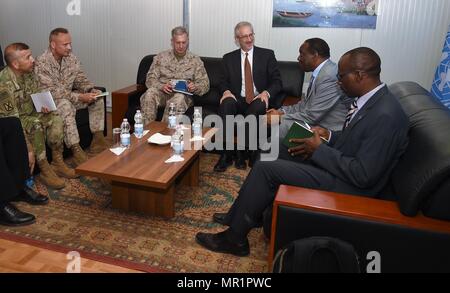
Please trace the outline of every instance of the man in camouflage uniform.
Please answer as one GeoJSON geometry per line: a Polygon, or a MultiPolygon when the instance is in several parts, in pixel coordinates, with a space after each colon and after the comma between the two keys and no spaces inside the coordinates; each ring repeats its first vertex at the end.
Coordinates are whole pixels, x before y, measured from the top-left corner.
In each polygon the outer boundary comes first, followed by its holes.
{"type": "Polygon", "coordinates": [[[49,40],[50,44],[48,49],[40,56],[36,60],[35,72],[39,79],[42,89],[50,91],[55,99],[59,114],[62,118],[64,122],[64,141],[68,147],[72,150],[74,162],[78,165],[87,160],[87,156],[81,148],[79,144],[80,140],[75,118],[78,109],[88,108],[90,128],[93,134],[93,140],[90,147],[91,153],[97,153],[105,149],[107,145],[103,135],[104,125],[104,102],[102,98],[97,99],[96,95],[102,93],[94,88],[94,84],[90,82],[81,67],[81,65],[76,56],[72,54],[71,43],[71,37],[67,29],[62,28],[58,28],[53,30],[50,34],[49,40]]]}
{"type": "Polygon", "coordinates": [[[154,121],[156,119],[158,107],[163,105],[165,109],[162,120],[167,122],[168,114],[168,109],[167,104],[174,103],[177,108],[181,106],[186,109],[194,104],[192,97],[181,93],[177,93],[173,91],[172,81],[180,79],[188,81],[188,91],[199,96],[204,95],[209,89],[209,80],[205,69],[203,63],[199,57],[188,51],[189,39],[187,30],[183,27],[177,27],[172,30],[172,40],[171,38],[172,49],[164,51],[155,56],[149,71],[147,74],[146,85],[148,89],[145,94],[141,96],[141,107],[143,112],[144,124],[154,121]]]}
{"type": "Polygon", "coordinates": [[[19,117],[27,139],[29,143],[27,143],[29,150],[33,150],[38,164],[41,171],[40,178],[46,185],[56,189],[64,188],[65,184],[64,180],[58,176],[69,178],[77,178],[75,172],[64,163],[62,155],[63,149],[63,123],[60,117],[54,112],[50,112],[45,108],[41,109],[43,113],[38,113],[35,109],[31,98],[31,94],[40,92],[39,84],[36,77],[33,72],[34,63],[34,59],[28,46],[22,43],[15,43],[8,46],[5,50],[5,57],[8,66],[0,72],[0,117],[19,117]],[[52,154],[53,160],[52,164],[55,169],[54,171],[48,163],[46,153],[46,141],[52,150],[52,154]]]}

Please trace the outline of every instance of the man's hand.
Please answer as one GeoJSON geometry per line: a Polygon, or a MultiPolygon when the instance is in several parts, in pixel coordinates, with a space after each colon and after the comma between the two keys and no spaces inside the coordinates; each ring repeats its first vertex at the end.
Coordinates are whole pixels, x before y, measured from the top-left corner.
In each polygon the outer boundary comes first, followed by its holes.
{"type": "Polygon", "coordinates": [[[29,151],[28,154],[29,166],[30,170],[30,174],[33,174],[34,169],[35,165],[35,158],[34,153],[33,151],[29,151]]]}
{"type": "Polygon", "coordinates": [[[314,126],[310,128],[312,130],[319,133],[319,136],[329,141],[330,137],[330,131],[327,129],[318,126],[314,126]]]}
{"type": "Polygon", "coordinates": [[[80,94],[78,99],[82,102],[88,104],[90,104],[96,101],[96,96],[99,94],[97,93],[83,93],[85,94],[80,94]]]}
{"type": "Polygon", "coordinates": [[[224,100],[229,97],[233,98],[236,102],[237,101],[236,97],[232,94],[230,90],[226,90],[223,94],[222,98],[220,100],[220,104],[222,104],[223,100],[224,100]]]}
{"type": "Polygon", "coordinates": [[[268,108],[269,104],[269,93],[267,91],[263,91],[263,92],[256,96],[253,100],[260,99],[266,104],[266,109],[268,108]]]}
{"type": "Polygon", "coordinates": [[[190,93],[194,93],[197,89],[196,85],[193,82],[189,81],[188,80],[187,85],[188,90],[190,93]]]}
{"type": "Polygon", "coordinates": [[[302,139],[290,139],[290,142],[294,143],[299,144],[298,146],[288,149],[288,152],[293,156],[302,156],[305,160],[310,158],[312,155],[322,143],[322,141],[320,137],[319,132],[313,130],[314,136],[310,138],[302,139]]]}
{"type": "MultiPolygon", "coordinates": [[[[279,110],[274,109],[270,109],[266,111],[267,119],[267,125],[272,125],[272,116],[280,116],[284,115],[284,112],[283,112],[279,110]]],[[[280,117],[279,117],[278,121],[280,121],[280,117]]]]}
{"type": "Polygon", "coordinates": [[[168,83],[164,85],[161,89],[161,91],[165,93],[165,94],[169,94],[173,93],[173,87],[171,83],[168,83]]]}
{"type": "Polygon", "coordinates": [[[51,112],[48,108],[43,106],[41,109],[41,111],[42,113],[47,114],[51,112]]]}

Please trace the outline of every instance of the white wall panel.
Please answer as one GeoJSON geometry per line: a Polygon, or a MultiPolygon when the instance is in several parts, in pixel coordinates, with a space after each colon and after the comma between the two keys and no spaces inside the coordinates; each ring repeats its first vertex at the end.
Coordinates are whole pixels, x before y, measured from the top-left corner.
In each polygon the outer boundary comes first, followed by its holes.
{"type": "Polygon", "coordinates": [[[170,47],[170,32],[173,27],[182,24],[183,12],[183,0],[130,0],[126,1],[116,0],[81,0],[81,16],[68,16],[65,9],[70,0],[0,0],[0,43],[4,48],[7,44],[18,41],[24,42],[30,45],[35,55],[41,54],[48,46],[48,34],[54,27],[67,27],[71,32],[74,52],[79,58],[90,79],[96,84],[105,86],[110,92],[135,82],[138,65],[143,56],[161,51],[170,47]]]}
{"type": "MultiPolygon", "coordinates": [[[[380,13],[376,30],[309,28],[272,28],[272,0],[190,0],[190,48],[193,52],[203,56],[220,56],[236,48],[233,36],[234,25],[241,20],[248,20],[254,24],[257,45],[274,49],[278,60],[296,61],[299,46],[306,38],[321,37],[331,45],[332,59],[337,61],[343,53],[357,46],[368,46],[374,48],[381,56],[383,64],[383,79],[389,83],[404,80],[416,81],[426,88],[430,87],[435,68],[439,60],[444,39],[450,18],[450,0],[380,0],[380,13]]],[[[138,63],[143,56],[163,50],[170,47],[170,31],[174,26],[181,25],[183,20],[183,0],[80,0],[82,5],[81,16],[67,16],[66,7],[70,0],[0,0],[0,43],[3,47],[12,42],[23,41],[30,45],[35,55],[42,53],[48,45],[48,34],[51,29],[58,26],[68,27],[72,34],[74,50],[81,60],[90,78],[97,84],[104,85],[111,91],[135,82],[138,63]]]]}

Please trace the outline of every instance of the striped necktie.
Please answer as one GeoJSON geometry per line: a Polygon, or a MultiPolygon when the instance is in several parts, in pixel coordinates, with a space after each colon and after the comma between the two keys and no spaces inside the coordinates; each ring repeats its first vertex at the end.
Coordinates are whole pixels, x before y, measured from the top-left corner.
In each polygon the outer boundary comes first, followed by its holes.
{"type": "Polygon", "coordinates": [[[346,119],[344,125],[343,130],[349,125],[353,115],[358,108],[357,103],[358,98],[355,98],[351,105],[346,117],[346,119]]]}
{"type": "Polygon", "coordinates": [[[307,91],[306,97],[308,97],[310,94],[314,80],[315,79],[313,75],[311,77],[307,91]]]}

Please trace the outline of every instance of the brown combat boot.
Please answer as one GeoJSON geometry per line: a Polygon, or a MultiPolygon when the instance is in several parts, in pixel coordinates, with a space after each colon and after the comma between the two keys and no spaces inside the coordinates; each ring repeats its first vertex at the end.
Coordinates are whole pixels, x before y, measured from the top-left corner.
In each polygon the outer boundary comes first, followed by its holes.
{"type": "Polygon", "coordinates": [[[46,185],[54,189],[61,189],[65,187],[65,182],[62,178],[58,177],[48,163],[47,159],[42,160],[38,161],[38,163],[40,170],[40,180],[46,185]]]}
{"type": "Polygon", "coordinates": [[[86,154],[80,146],[79,144],[75,144],[70,148],[72,152],[73,157],[73,161],[76,165],[77,166],[85,162],[88,158],[86,154]]]}
{"type": "Polygon", "coordinates": [[[90,147],[90,152],[95,154],[98,153],[99,153],[108,148],[108,144],[105,139],[103,133],[103,131],[99,131],[94,133],[93,134],[93,138],[90,147]]]}
{"type": "Polygon", "coordinates": [[[63,159],[62,150],[52,150],[52,157],[53,159],[51,164],[53,167],[56,174],[62,177],[64,177],[70,179],[78,178],[80,176],[75,173],[75,170],[71,168],[66,165],[63,159]]]}

